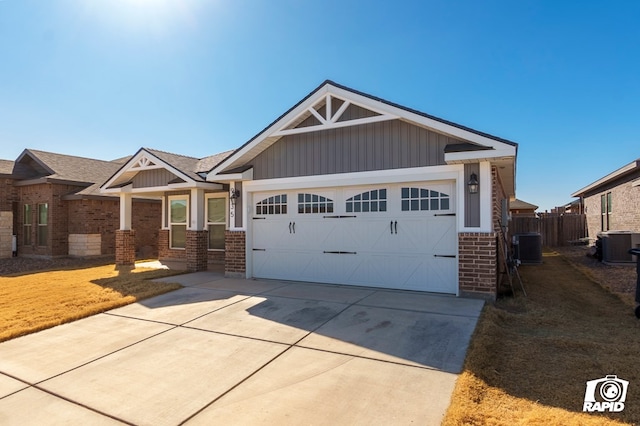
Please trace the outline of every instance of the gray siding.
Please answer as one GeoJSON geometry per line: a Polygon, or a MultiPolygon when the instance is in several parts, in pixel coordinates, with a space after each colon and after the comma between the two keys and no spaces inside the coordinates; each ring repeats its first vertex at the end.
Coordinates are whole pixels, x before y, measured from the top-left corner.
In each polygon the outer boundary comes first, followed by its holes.
{"type": "MultiPolygon", "coordinates": [[[[465,189],[464,193],[465,201],[465,227],[480,227],[480,192],[473,194],[469,194],[466,182],[468,182],[471,173],[475,173],[478,177],[479,181],[479,166],[478,162],[473,164],[464,164],[465,189]]],[[[485,185],[489,184],[485,182],[480,182],[480,186],[485,185]]]]}
{"type": "MultiPolygon", "coordinates": [[[[235,209],[235,227],[242,227],[242,223],[244,211],[243,206],[243,201],[242,197],[240,197],[236,200],[235,209]]],[[[235,189],[241,193],[242,193],[242,182],[235,182],[235,189]]]]}
{"type": "MultiPolygon", "coordinates": [[[[444,148],[448,144],[461,141],[397,120],[393,120],[356,126],[285,136],[251,161],[254,168],[254,179],[262,179],[316,175],[440,165],[444,164],[444,148]]],[[[361,112],[354,110],[354,115],[361,112]]]]}
{"type": "Polygon", "coordinates": [[[137,188],[154,187],[165,186],[172,180],[176,178],[176,176],[170,172],[165,169],[154,169],[152,170],[147,170],[137,173],[133,179],[133,187],[137,188]]]}

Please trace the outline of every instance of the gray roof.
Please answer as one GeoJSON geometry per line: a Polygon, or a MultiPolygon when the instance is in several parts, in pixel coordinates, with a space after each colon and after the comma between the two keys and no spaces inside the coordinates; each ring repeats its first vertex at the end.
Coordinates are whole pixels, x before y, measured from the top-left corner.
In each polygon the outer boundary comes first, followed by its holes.
{"type": "Polygon", "coordinates": [[[91,184],[103,181],[115,172],[122,165],[113,162],[75,156],[36,150],[26,149],[15,162],[24,164],[29,162],[27,157],[34,160],[41,168],[37,177],[44,177],[48,179],[55,179],[87,184],[91,184]]]}
{"type": "Polygon", "coordinates": [[[147,151],[173,167],[177,169],[193,179],[197,181],[205,181],[205,178],[199,175],[199,173],[206,173],[234,152],[233,150],[227,151],[199,159],[198,158],[175,154],[149,148],[143,148],[147,151]]]}

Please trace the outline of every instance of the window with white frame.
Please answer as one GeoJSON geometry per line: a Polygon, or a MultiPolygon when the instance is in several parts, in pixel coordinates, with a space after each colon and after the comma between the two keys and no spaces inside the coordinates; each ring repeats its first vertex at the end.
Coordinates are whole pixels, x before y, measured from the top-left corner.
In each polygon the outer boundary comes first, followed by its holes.
{"type": "Polygon", "coordinates": [[[206,204],[206,224],[208,232],[208,250],[224,250],[225,248],[226,212],[227,200],[225,197],[215,196],[208,196],[206,204]]]}
{"type": "Polygon", "coordinates": [[[186,236],[187,222],[189,213],[188,208],[188,196],[179,196],[169,197],[169,217],[170,239],[170,248],[175,249],[175,248],[182,249],[186,248],[186,236]]]}

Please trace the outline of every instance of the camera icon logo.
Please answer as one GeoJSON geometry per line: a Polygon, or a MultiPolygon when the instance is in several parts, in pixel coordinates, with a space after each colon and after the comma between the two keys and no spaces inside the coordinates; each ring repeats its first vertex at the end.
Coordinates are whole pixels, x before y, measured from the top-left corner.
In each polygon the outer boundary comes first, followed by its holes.
{"type": "Polygon", "coordinates": [[[603,378],[587,381],[583,409],[584,412],[620,412],[624,410],[624,404],[626,397],[629,382],[619,378],[615,375],[608,375],[603,378]]]}

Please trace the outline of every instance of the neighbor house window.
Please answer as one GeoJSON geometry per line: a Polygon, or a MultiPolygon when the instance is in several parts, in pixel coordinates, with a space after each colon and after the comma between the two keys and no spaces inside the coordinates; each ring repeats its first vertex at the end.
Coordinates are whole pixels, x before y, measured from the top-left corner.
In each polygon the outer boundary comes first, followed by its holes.
{"type": "Polygon", "coordinates": [[[612,210],[612,194],[613,193],[609,192],[601,195],[601,231],[608,231],[610,228],[610,221],[612,210]]]}
{"type": "Polygon", "coordinates": [[[188,199],[186,196],[183,198],[176,198],[170,197],[169,200],[170,210],[169,215],[170,237],[170,248],[178,248],[182,249],[186,248],[186,235],[188,212],[188,199]]]}
{"type": "Polygon", "coordinates": [[[47,202],[42,204],[38,204],[38,217],[37,238],[39,246],[47,246],[48,242],[48,206],[47,202]]]}
{"type": "Polygon", "coordinates": [[[226,211],[227,199],[223,197],[207,198],[206,210],[207,209],[206,215],[208,235],[208,250],[225,250],[226,211]]]}
{"type": "Polygon", "coordinates": [[[32,245],[32,208],[30,204],[25,204],[23,212],[23,245],[32,245]]]}

